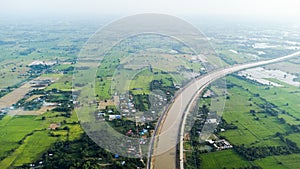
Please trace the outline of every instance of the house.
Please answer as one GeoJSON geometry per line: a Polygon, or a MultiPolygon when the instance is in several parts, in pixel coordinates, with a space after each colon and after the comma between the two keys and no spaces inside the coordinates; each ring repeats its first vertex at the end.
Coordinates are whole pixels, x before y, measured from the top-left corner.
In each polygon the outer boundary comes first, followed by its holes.
{"type": "Polygon", "coordinates": [[[205,141],[211,144],[214,144],[214,141],[210,139],[211,140],[207,140],[205,141]]]}
{"type": "Polygon", "coordinates": [[[48,129],[51,130],[55,130],[61,126],[61,124],[57,123],[54,123],[50,124],[50,125],[48,129]]]}
{"type": "Polygon", "coordinates": [[[220,139],[222,140],[218,140],[214,142],[213,146],[218,150],[223,150],[233,148],[233,147],[229,142],[224,139],[220,139]]]}
{"type": "Polygon", "coordinates": [[[217,123],[217,119],[207,119],[207,123],[213,124],[217,123]]]}
{"type": "Polygon", "coordinates": [[[38,61],[33,61],[32,63],[28,65],[29,67],[42,65],[45,66],[51,66],[56,64],[56,62],[54,61],[50,62],[40,61],[36,60],[38,61]]]}
{"type": "Polygon", "coordinates": [[[97,115],[99,116],[97,117],[104,116],[105,116],[105,113],[101,112],[100,111],[97,115]]]}
{"type": "Polygon", "coordinates": [[[43,105],[49,107],[57,106],[58,104],[59,103],[55,103],[45,102],[44,100],[43,105]]]}
{"type": "Polygon", "coordinates": [[[124,114],[125,113],[129,113],[129,110],[127,109],[123,109],[124,114]]]}
{"type": "Polygon", "coordinates": [[[214,92],[210,90],[208,90],[204,93],[203,98],[212,98],[210,97],[214,96],[214,92]]]}
{"type": "Polygon", "coordinates": [[[111,121],[117,119],[121,119],[123,117],[120,115],[109,115],[109,121],[111,121]]]}
{"type": "Polygon", "coordinates": [[[127,135],[131,135],[133,133],[132,130],[128,130],[126,134],[127,135]]]}
{"type": "Polygon", "coordinates": [[[7,114],[7,111],[4,110],[0,110],[0,116],[3,116],[7,114]]]}

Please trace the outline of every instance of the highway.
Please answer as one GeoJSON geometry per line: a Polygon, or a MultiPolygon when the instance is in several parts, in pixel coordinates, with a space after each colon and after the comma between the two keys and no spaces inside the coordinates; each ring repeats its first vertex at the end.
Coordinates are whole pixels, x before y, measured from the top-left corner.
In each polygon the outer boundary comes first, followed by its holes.
{"type": "Polygon", "coordinates": [[[150,152],[151,160],[149,163],[148,168],[161,169],[167,169],[184,168],[183,163],[183,131],[187,115],[187,113],[191,107],[191,104],[199,95],[209,84],[218,79],[234,72],[250,68],[268,64],[277,62],[288,59],[293,57],[300,56],[300,51],[299,51],[292,54],[274,59],[232,66],[211,72],[194,80],[194,81],[183,88],[180,92],[175,98],[173,102],[169,107],[166,112],[163,113],[162,117],[158,123],[159,126],[156,127],[157,131],[155,131],[155,139],[150,152]],[[178,160],[176,153],[178,140],[181,140],[179,146],[180,155],[178,160]],[[175,164],[179,161],[179,166],[175,164]]]}

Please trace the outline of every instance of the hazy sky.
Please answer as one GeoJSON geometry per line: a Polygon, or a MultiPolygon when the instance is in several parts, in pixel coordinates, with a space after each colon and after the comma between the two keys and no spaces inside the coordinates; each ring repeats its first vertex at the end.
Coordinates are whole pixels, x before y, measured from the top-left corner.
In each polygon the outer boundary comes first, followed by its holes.
{"type": "Polygon", "coordinates": [[[2,13],[18,15],[34,14],[43,15],[74,15],[105,14],[124,14],[124,15],[149,12],[156,12],[170,14],[195,14],[236,15],[248,15],[270,17],[287,17],[294,16],[295,19],[300,18],[300,0],[0,0],[0,14],[2,13]]]}

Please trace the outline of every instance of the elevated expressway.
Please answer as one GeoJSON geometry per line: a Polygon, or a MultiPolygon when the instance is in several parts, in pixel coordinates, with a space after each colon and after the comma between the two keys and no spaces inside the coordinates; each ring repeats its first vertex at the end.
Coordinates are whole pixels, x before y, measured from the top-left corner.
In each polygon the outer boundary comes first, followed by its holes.
{"type": "Polygon", "coordinates": [[[173,102],[158,121],[158,126],[156,127],[155,136],[153,142],[150,147],[149,156],[150,157],[147,168],[162,169],[173,169],[177,168],[184,169],[183,160],[183,142],[184,128],[188,112],[191,107],[191,104],[207,86],[216,80],[234,72],[250,68],[273,63],[289,59],[293,57],[300,56],[300,51],[292,54],[274,59],[232,66],[217,70],[209,73],[196,79],[191,83],[184,87],[180,92],[175,98],[173,102]],[[179,149],[178,151],[177,144],[179,141],[179,149]],[[179,151],[179,159],[177,154],[175,153],[179,151]]]}

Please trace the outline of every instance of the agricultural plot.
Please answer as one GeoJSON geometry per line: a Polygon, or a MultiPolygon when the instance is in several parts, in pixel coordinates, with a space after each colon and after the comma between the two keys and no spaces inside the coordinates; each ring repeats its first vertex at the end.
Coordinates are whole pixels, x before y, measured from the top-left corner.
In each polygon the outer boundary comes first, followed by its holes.
{"type": "Polygon", "coordinates": [[[37,110],[25,111],[22,109],[17,109],[9,110],[7,115],[0,121],[0,140],[1,144],[0,155],[0,168],[6,168],[26,165],[35,161],[54,143],[59,140],[64,141],[79,139],[83,132],[78,123],[77,114],[67,111],[71,108],[66,108],[62,106],[59,106],[58,102],[62,103],[69,102],[68,91],[62,91],[66,88],[60,84],[64,82],[66,86],[71,84],[69,82],[65,83],[70,76],[64,76],[62,77],[58,76],[46,75],[28,82],[24,85],[1,98],[4,99],[11,96],[10,104],[12,103],[18,106],[24,102],[18,102],[22,97],[25,102],[34,102],[42,99],[51,103],[50,105],[45,104],[37,110]],[[32,86],[44,81],[48,81],[51,79],[56,88],[52,87],[51,89],[39,90],[34,90],[32,86]],[[60,128],[56,131],[48,130],[51,128],[51,124],[57,124],[60,128]],[[30,97],[23,98],[26,94],[30,93],[30,97]],[[16,92],[19,93],[18,97],[13,97],[16,92]],[[52,106],[53,102],[54,102],[56,106],[52,106]],[[59,81],[54,81],[53,79],[57,80],[59,81]]]}
{"type": "Polygon", "coordinates": [[[238,127],[238,129],[234,130],[229,130],[225,132],[220,134],[221,135],[229,139],[230,142],[234,144],[239,145],[244,144],[250,146],[260,146],[271,145],[278,146],[283,144],[281,140],[277,138],[274,137],[277,131],[281,133],[286,131],[285,129],[289,127],[287,126],[278,126],[280,125],[279,121],[275,118],[274,117],[270,117],[264,118],[266,117],[257,115],[259,116],[254,117],[245,113],[239,113],[241,112],[233,113],[227,113],[225,112],[223,116],[225,120],[229,121],[229,122],[238,127]],[[256,117],[260,119],[259,121],[254,120],[256,117]]]}
{"type": "MultiPolygon", "coordinates": [[[[300,163],[296,158],[299,147],[298,121],[299,117],[298,109],[299,103],[296,101],[300,90],[294,86],[282,83],[286,87],[275,87],[264,85],[236,76],[230,76],[226,78],[227,80],[227,98],[224,112],[222,117],[225,122],[236,128],[229,128],[222,132],[218,131],[217,134],[220,137],[225,138],[233,145],[233,149],[201,154],[200,153],[201,167],[206,168],[224,168],[235,168],[257,166],[264,168],[293,168],[300,163]],[[257,158],[258,155],[253,150],[259,151],[267,148],[270,151],[281,151],[281,153],[275,153],[257,158]],[[226,159],[235,159],[240,158],[236,163],[226,159]],[[251,153],[242,153],[243,149],[247,151],[251,151],[251,153]],[[231,151],[231,154],[221,157],[221,156],[231,151]],[[288,156],[292,158],[283,158],[288,156]],[[288,148],[288,151],[283,150],[288,148]],[[291,154],[285,156],[284,154],[291,154]]],[[[200,100],[201,104],[209,105],[211,98],[200,100]]],[[[188,162],[192,163],[194,156],[188,155],[188,162]]],[[[209,89],[214,90],[214,88],[209,89]]]]}
{"type": "Polygon", "coordinates": [[[271,103],[275,105],[281,110],[283,111],[290,116],[297,120],[300,116],[298,112],[299,106],[300,106],[297,98],[299,98],[300,97],[299,88],[295,87],[285,84],[285,87],[271,87],[254,84],[254,85],[250,82],[242,81],[237,78],[231,77],[227,78],[232,82],[242,86],[246,89],[252,93],[257,94],[261,97],[265,99],[266,99],[266,101],[271,103]]]}
{"type": "Polygon", "coordinates": [[[61,112],[52,112],[51,111],[39,116],[9,116],[5,116],[0,122],[0,144],[2,145],[0,151],[0,168],[6,168],[16,166],[20,166],[31,163],[40,158],[43,153],[54,143],[59,140],[64,141],[71,140],[75,140],[80,138],[83,132],[81,128],[77,122],[78,120],[76,114],[72,112],[72,116],[69,118],[63,117],[61,112]],[[60,130],[54,130],[52,131],[48,129],[51,124],[61,124],[60,130]]]}
{"type": "Polygon", "coordinates": [[[8,115],[13,116],[19,115],[20,116],[35,115],[35,116],[43,114],[47,111],[50,111],[56,107],[54,106],[43,106],[37,110],[27,110],[19,109],[9,110],[9,111],[8,115]]]}
{"type": "Polygon", "coordinates": [[[63,91],[71,91],[72,89],[72,76],[70,75],[65,75],[61,77],[60,76],[59,80],[58,80],[54,83],[53,83],[49,86],[45,89],[48,90],[57,89],[63,91]]]}
{"type": "MultiPolygon", "coordinates": [[[[85,118],[94,121],[109,121],[110,126],[121,133],[141,139],[141,146],[137,146],[127,151],[132,151],[138,155],[140,149],[144,156],[149,145],[148,138],[150,137],[158,117],[165,105],[170,102],[176,91],[185,83],[189,80],[199,75],[203,69],[202,62],[196,57],[191,61],[192,55],[184,45],[177,42],[171,46],[167,46],[169,42],[162,42],[163,37],[156,37],[152,39],[141,35],[141,37],[137,37],[133,40],[127,39],[114,46],[101,61],[97,68],[94,84],[84,84],[81,91],[82,97],[88,98],[85,88],[94,88],[94,91],[90,90],[89,92],[96,101],[100,103],[99,110],[93,111],[91,116],[85,118]],[[111,104],[113,97],[119,97],[120,104],[111,104]]],[[[85,67],[89,66],[85,61],[79,70],[83,72],[85,67]]],[[[84,78],[78,74],[80,79],[75,80],[85,82],[84,78]]]]}
{"type": "Polygon", "coordinates": [[[15,103],[24,97],[26,93],[27,93],[32,89],[30,84],[28,83],[25,84],[19,88],[14,90],[14,91],[8,94],[1,98],[0,99],[0,107],[1,109],[4,108],[10,107],[15,103]]]}
{"type": "Polygon", "coordinates": [[[265,67],[271,69],[275,69],[279,70],[278,69],[282,71],[294,74],[296,74],[300,72],[300,68],[298,64],[297,66],[297,63],[291,61],[287,61],[287,62],[276,63],[274,64],[268,65],[265,67]]]}
{"type": "Polygon", "coordinates": [[[252,54],[243,53],[239,53],[238,51],[230,49],[231,50],[224,50],[218,51],[218,55],[227,63],[231,65],[233,64],[242,63],[248,62],[252,60],[258,60],[259,58],[259,56],[252,54]]]}
{"type": "Polygon", "coordinates": [[[287,135],[287,138],[291,140],[292,141],[297,144],[298,147],[300,147],[300,137],[299,133],[294,133],[287,135]]]}
{"type": "Polygon", "coordinates": [[[299,167],[299,161],[300,155],[298,154],[290,154],[292,155],[277,156],[273,156],[258,160],[254,161],[254,163],[260,166],[264,169],[295,169],[299,167]]]}
{"type": "Polygon", "coordinates": [[[54,81],[58,79],[50,78],[45,78],[47,79],[40,77],[42,78],[37,78],[33,80],[26,83],[20,87],[16,89],[4,96],[0,98],[0,109],[4,108],[8,108],[12,106],[12,105],[16,103],[20,100],[30,91],[37,88],[33,87],[36,85],[33,82],[37,81],[46,80],[54,81]]]}
{"type": "Polygon", "coordinates": [[[28,111],[24,111],[21,109],[15,109],[11,106],[21,100],[26,103],[33,103],[37,100],[43,100],[45,95],[44,91],[50,93],[51,97],[46,101],[57,103],[62,103],[66,100],[70,102],[70,98],[63,97],[66,92],[71,91],[72,83],[73,64],[81,46],[87,39],[98,27],[98,25],[86,27],[85,24],[66,24],[62,21],[58,26],[56,21],[47,23],[41,22],[30,22],[30,24],[22,24],[14,27],[15,22],[5,23],[1,19],[0,38],[0,89],[1,93],[0,104],[0,109],[7,108],[8,113],[3,116],[1,109],[0,130],[0,168],[13,168],[23,166],[26,168],[32,163],[40,159],[43,154],[57,141],[66,142],[81,139],[83,131],[78,123],[77,114],[68,110],[73,108],[65,104],[68,109],[62,106],[42,106],[38,110],[28,111]],[[22,98],[34,89],[43,89],[39,87],[35,88],[33,82],[39,75],[39,80],[48,79],[52,81],[51,85],[42,91],[36,91],[44,94],[34,94],[27,98],[22,98]],[[30,66],[35,63],[51,63],[57,64],[46,69],[42,65],[30,66]],[[61,126],[55,130],[49,130],[52,124],[61,126]],[[60,94],[55,95],[52,91],[60,91],[60,94]],[[82,27],[81,31],[73,31],[82,27]],[[55,107],[57,111],[53,110],[55,107]]]}
{"type": "Polygon", "coordinates": [[[100,64],[97,72],[96,87],[96,93],[102,98],[107,98],[107,95],[112,94],[106,90],[115,90],[120,93],[123,93],[134,88],[143,89],[142,92],[138,91],[133,91],[139,93],[149,93],[149,84],[153,79],[144,72],[145,69],[149,69],[148,74],[153,71],[154,73],[159,72],[170,75],[175,83],[180,84],[185,80],[192,78],[200,74],[201,70],[203,67],[201,61],[196,58],[192,59],[192,55],[191,51],[187,50],[188,48],[179,42],[175,42],[171,38],[155,35],[142,35],[129,38],[121,42],[112,49],[110,51],[103,59],[100,64]],[[111,83],[112,87],[108,88],[111,83]],[[103,94],[98,90],[102,91],[103,94]]]}
{"type": "Polygon", "coordinates": [[[239,76],[247,77],[246,78],[257,82],[264,85],[271,85],[277,87],[282,87],[287,84],[287,85],[291,85],[297,87],[300,85],[300,83],[294,80],[298,78],[296,77],[298,76],[290,74],[277,69],[275,70],[267,70],[261,67],[257,67],[259,68],[254,68],[245,70],[238,73],[239,76]],[[274,79],[280,83],[272,82],[272,79],[274,79]],[[280,84],[285,83],[282,85],[280,84]]]}
{"type": "Polygon", "coordinates": [[[225,151],[218,152],[214,152],[205,154],[201,154],[201,167],[205,169],[230,168],[238,168],[249,167],[253,165],[251,164],[253,163],[249,162],[238,155],[235,151],[231,150],[223,150],[225,151]]]}
{"type": "Polygon", "coordinates": [[[22,166],[23,164],[27,164],[32,162],[42,155],[43,152],[47,150],[50,145],[57,141],[57,138],[53,137],[49,137],[47,131],[39,131],[41,132],[36,132],[32,135],[28,137],[24,140],[22,145],[18,147],[18,149],[9,156],[5,158],[6,159],[1,162],[5,165],[6,161],[9,165],[6,166],[12,166],[10,165],[17,166],[22,166]]]}
{"type": "Polygon", "coordinates": [[[256,113],[254,116],[250,111],[260,112],[264,110],[257,106],[253,100],[249,101],[249,98],[252,98],[253,96],[243,89],[236,87],[229,89],[230,98],[226,103],[225,111],[222,117],[228,122],[226,123],[231,123],[239,127],[237,130],[230,130],[226,132],[220,134],[228,138],[232,143],[237,144],[254,145],[258,144],[259,146],[268,145],[265,143],[273,143],[270,145],[282,145],[279,139],[272,138],[277,131],[281,133],[286,131],[290,127],[285,124],[280,124],[279,120],[275,117],[261,113],[256,113]]]}
{"type": "Polygon", "coordinates": [[[2,157],[10,150],[14,148],[18,147],[18,141],[22,140],[23,139],[25,135],[30,133],[34,130],[41,129],[43,128],[40,122],[33,120],[36,118],[33,116],[15,116],[13,117],[9,116],[5,116],[0,122],[0,127],[1,125],[0,132],[0,140],[1,144],[0,155],[2,157]]]}
{"type": "MultiPolygon", "coordinates": [[[[142,165],[139,159],[135,160],[124,158],[113,158],[113,154],[107,152],[99,147],[86,136],[82,137],[83,133],[71,103],[70,93],[73,85],[80,88],[85,96],[94,98],[101,103],[106,103],[99,109],[114,109],[114,114],[121,113],[116,111],[112,96],[130,91],[132,98],[129,102],[126,95],[123,99],[128,107],[121,109],[131,112],[140,110],[127,105],[137,104],[144,111],[149,108],[149,96],[153,90],[161,90],[157,104],[166,104],[178,88],[188,80],[203,73],[202,56],[196,56],[188,47],[173,39],[163,36],[143,35],[126,39],[112,49],[101,63],[85,63],[78,68],[87,70],[87,75],[95,76],[95,83],[89,83],[90,78],[82,74],[77,77],[80,84],[72,84],[73,65],[81,47],[100,24],[93,22],[82,22],[64,21],[60,22],[45,20],[25,22],[16,26],[14,20],[10,23],[1,22],[3,27],[0,28],[0,87],[1,93],[0,108],[9,107],[17,102],[32,89],[27,82],[38,76],[48,79],[56,79],[53,83],[44,90],[50,95],[47,101],[56,103],[67,103],[56,107],[41,106],[39,110],[27,111],[12,110],[0,120],[0,168],[12,168],[24,165],[28,167],[30,163],[38,164],[42,159],[46,168],[57,166],[63,168],[84,168],[88,166],[97,167],[101,166],[118,168],[126,160],[125,168],[135,168],[142,165]],[[36,62],[56,62],[56,65],[48,69],[36,70],[30,69],[30,64],[36,62]],[[92,64],[100,66],[96,74],[91,70],[85,69],[92,64]],[[52,161],[47,157],[49,149],[56,153],[52,161]],[[86,90],[85,86],[95,88],[95,92],[86,90]],[[48,130],[52,127],[58,130],[48,130]],[[70,165],[65,163],[75,163],[70,165]]],[[[289,130],[291,126],[299,126],[299,89],[285,84],[283,88],[276,88],[245,83],[234,77],[229,77],[230,81],[243,87],[247,86],[247,90],[236,85],[228,90],[228,104],[225,110],[224,118],[230,125],[239,127],[234,130],[228,130],[220,134],[235,144],[244,144],[248,147],[253,146],[260,148],[267,145],[286,146],[286,138],[299,145],[299,138],[297,133],[289,130]],[[262,111],[275,110],[279,115],[270,115],[262,111]]],[[[269,30],[260,34],[268,38],[255,38],[251,39],[252,35],[256,37],[257,27],[232,29],[227,28],[217,31],[215,26],[210,26],[207,30],[211,42],[216,44],[218,53],[222,60],[214,56],[205,56],[214,64],[223,66],[252,60],[269,58],[289,53],[293,49],[287,49],[286,42],[280,43],[279,36],[270,34],[269,30]]],[[[204,168],[241,167],[251,166],[278,167],[294,168],[298,166],[297,160],[299,156],[294,154],[283,156],[271,156],[249,162],[233,150],[227,150],[203,155],[203,162],[204,168]],[[227,160],[221,162],[222,157],[227,160]]],[[[124,117],[124,119],[110,122],[119,132],[126,133],[132,128],[135,134],[148,126],[139,126],[138,130],[135,123],[124,117]]],[[[300,62],[295,59],[284,64],[277,64],[273,67],[281,67],[283,71],[289,67],[294,69],[290,73],[296,74],[300,70],[294,66],[300,62]]],[[[24,101],[31,103],[44,96],[34,95],[24,101]]],[[[155,121],[148,124],[149,130],[153,130],[155,121]]],[[[296,36],[290,37],[285,38],[291,38],[294,42],[298,40],[296,36]]],[[[147,149],[142,145],[142,151],[146,153],[147,149]]],[[[142,113],[138,111],[137,116],[142,117],[142,113]]],[[[151,135],[150,131],[142,137],[151,135]]],[[[210,100],[203,101],[208,105],[210,100]]],[[[192,149],[190,144],[187,149],[192,149]]],[[[297,44],[293,44],[297,49],[297,44]]]]}

